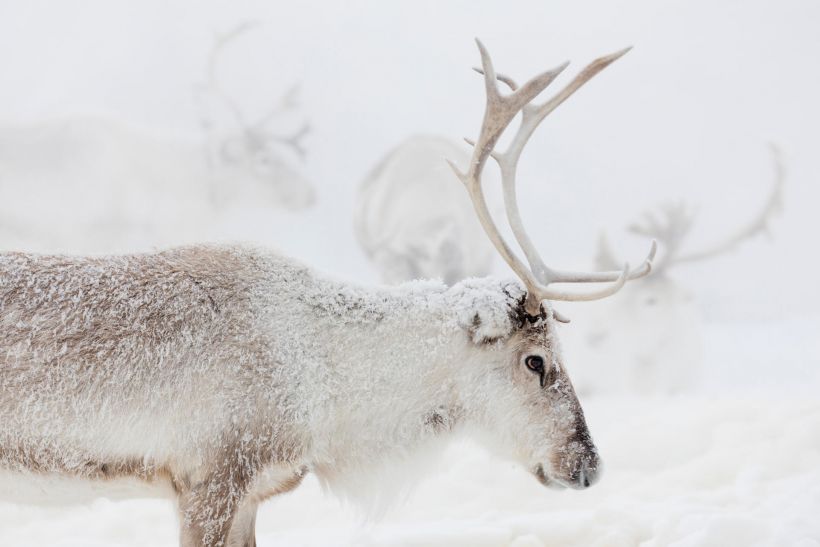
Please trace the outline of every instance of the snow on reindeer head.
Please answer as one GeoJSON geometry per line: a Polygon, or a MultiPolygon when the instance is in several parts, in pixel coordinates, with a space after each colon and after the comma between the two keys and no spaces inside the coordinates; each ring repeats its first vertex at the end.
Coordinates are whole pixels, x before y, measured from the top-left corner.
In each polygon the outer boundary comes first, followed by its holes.
{"type": "MultiPolygon", "coordinates": [[[[207,156],[212,169],[235,172],[233,177],[219,177],[223,179],[231,179],[238,184],[246,178],[261,184],[263,190],[269,194],[272,201],[284,209],[299,210],[309,207],[315,202],[315,188],[293,165],[294,161],[303,161],[306,151],[302,141],[309,131],[309,126],[306,122],[290,134],[279,134],[269,127],[273,121],[291,112],[298,104],[298,88],[294,86],[286,92],[277,104],[264,114],[253,119],[248,116],[240,105],[225,89],[219,78],[219,62],[226,48],[257,25],[251,22],[246,22],[227,32],[216,34],[208,59],[205,83],[196,86],[197,95],[202,105],[201,121],[207,137],[207,156]],[[230,119],[226,126],[217,111],[222,111],[230,119]]],[[[233,189],[214,188],[214,198],[218,200],[220,191],[237,191],[233,189]]]]}
{"type": "MultiPolygon", "coordinates": [[[[472,408],[466,408],[486,430],[489,445],[500,447],[532,472],[542,484],[552,487],[585,488],[595,483],[600,476],[601,462],[585,420],[584,414],[564,364],[557,332],[556,314],[547,301],[542,304],[536,316],[527,307],[528,296],[517,285],[506,286],[508,317],[503,334],[486,316],[492,311],[476,312],[469,327],[474,343],[483,346],[481,356],[470,360],[474,370],[467,380],[472,408]]],[[[454,290],[471,289],[469,280],[456,286],[454,290]]]]}

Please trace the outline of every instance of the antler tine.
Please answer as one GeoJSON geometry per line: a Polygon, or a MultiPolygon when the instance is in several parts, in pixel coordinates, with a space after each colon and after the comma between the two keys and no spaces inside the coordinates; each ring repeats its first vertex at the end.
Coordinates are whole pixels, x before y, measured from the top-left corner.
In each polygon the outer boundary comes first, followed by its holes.
{"type": "MultiPolygon", "coordinates": [[[[546,284],[558,282],[609,282],[618,280],[622,272],[618,271],[602,272],[581,272],[554,270],[546,266],[524,228],[518,204],[515,185],[517,165],[524,147],[535,130],[545,117],[594,76],[631,49],[627,48],[597,59],[588,65],[568,84],[542,106],[528,105],[523,108],[521,125],[506,152],[492,154],[498,163],[501,171],[504,199],[507,216],[517,241],[523,250],[533,273],[540,283],[546,284]]],[[[647,257],[637,269],[628,274],[627,281],[650,274],[651,263],[655,256],[657,247],[653,241],[647,257]]],[[[569,64],[566,63],[556,70],[560,72],[569,64]]]]}
{"type": "Polygon", "coordinates": [[[602,271],[612,270],[618,266],[619,261],[616,257],[614,252],[611,247],[606,233],[602,231],[599,233],[596,252],[594,260],[595,266],[597,270],[602,271]]]}
{"type": "Polygon", "coordinates": [[[653,262],[653,271],[662,271],[674,260],[682,244],[690,232],[695,214],[683,202],[665,204],[657,214],[653,211],[648,211],[643,214],[643,223],[632,223],[627,228],[631,233],[660,241],[664,248],[664,255],[658,260],[653,262]]]}
{"type": "Polygon", "coordinates": [[[294,109],[299,105],[300,85],[296,83],[286,90],[284,94],[280,97],[279,103],[273,106],[253,124],[254,128],[260,130],[276,117],[294,109]]]}
{"type": "MultiPolygon", "coordinates": [[[[553,289],[546,289],[546,285],[539,283],[537,287],[540,296],[539,301],[546,300],[573,301],[589,301],[601,299],[612,295],[618,292],[630,278],[630,270],[629,265],[627,262],[620,274],[615,281],[600,289],[583,292],[578,292],[560,291],[553,289]]],[[[594,282],[609,281],[609,279],[583,279],[575,282],[594,282]]],[[[595,273],[584,274],[590,276],[595,276],[595,273]]],[[[651,269],[651,261],[649,266],[651,269]]]]}
{"type": "Polygon", "coordinates": [[[768,199],[763,207],[750,223],[739,230],[734,234],[710,248],[685,255],[673,257],[669,262],[674,264],[704,260],[730,251],[744,241],[753,237],[759,233],[767,231],[769,222],[773,214],[781,209],[782,203],[782,193],[786,174],[779,148],[771,142],[770,147],[773,158],[775,179],[773,188],[768,199]]]}
{"type": "MultiPolygon", "coordinates": [[[[631,276],[628,264],[618,275],[612,276],[607,272],[583,275],[605,277],[602,281],[615,281],[610,285],[599,290],[582,293],[573,293],[548,289],[548,283],[565,280],[544,266],[543,271],[553,275],[542,280],[516,256],[502,236],[489,213],[481,185],[481,177],[487,158],[492,154],[501,168],[508,214],[514,232],[532,265],[534,256],[542,264],[523,228],[515,199],[515,170],[521,151],[532,133],[545,116],[586,81],[626,51],[600,59],[589,66],[552,99],[538,108],[531,104],[534,98],[550,84],[566,67],[568,63],[534,77],[519,87],[508,77],[496,74],[489,54],[481,42],[476,40],[480,52],[486,92],[486,105],[480,133],[474,144],[467,139],[474,147],[469,169],[464,173],[448,160],[455,173],[464,183],[483,228],[500,254],[525,284],[528,296],[525,305],[528,313],[538,315],[543,300],[592,300],[606,297],[618,291],[631,276]],[[493,149],[504,131],[518,112],[522,112],[522,121],[510,147],[503,155],[493,149]],[[501,81],[513,89],[511,94],[503,95],[499,92],[497,81],[501,81]]],[[[649,272],[656,248],[653,244],[649,257],[635,277],[649,272]]],[[[573,274],[573,278],[565,281],[578,281],[579,274],[573,274]]],[[[582,279],[592,281],[599,279],[582,279]]]]}
{"type": "MultiPolygon", "coordinates": [[[[515,91],[518,87],[515,81],[510,77],[504,74],[496,73],[496,79],[506,84],[511,90],[511,91],[515,91]]],[[[483,69],[478,67],[473,67],[473,70],[479,74],[484,75],[483,69]]]]}
{"type": "Polygon", "coordinates": [[[281,144],[293,150],[294,153],[302,159],[304,159],[307,153],[306,149],[303,143],[304,138],[311,132],[311,127],[309,123],[304,123],[299,129],[288,135],[283,136],[270,134],[266,135],[267,140],[281,144]]]}
{"type": "MultiPolygon", "coordinates": [[[[552,280],[553,283],[594,283],[609,282],[613,281],[613,271],[590,272],[572,271],[566,271],[562,270],[557,272],[553,271],[556,275],[556,279],[552,280]]],[[[630,281],[644,277],[650,274],[655,267],[654,264],[658,248],[657,241],[653,239],[650,244],[650,250],[640,266],[627,272],[626,281],[630,281]]],[[[623,272],[621,271],[615,271],[619,277],[614,278],[616,282],[623,272]]]]}
{"type": "Polygon", "coordinates": [[[478,185],[480,181],[480,176],[487,158],[492,152],[495,145],[503,132],[515,116],[555,79],[564,67],[554,70],[545,72],[531,79],[508,96],[502,96],[498,89],[496,81],[498,79],[490,55],[480,40],[475,39],[480,52],[485,83],[486,99],[485,112],[481,131],[475,145],[472,161],[468,174],[474,185],[478,185]]]}
{"type": "Polygon", "coordinates": [[[217,64],[219,55],[226,46],[248,31],[258,26],[258,22],[254,21],[245,21],[227,32],[215,34],[214,43],[209,54],[207,72],[207,84],[216,95],[222,99],[234,117],[241,129],[245,130],[248,126],[240,107],[220,86],[217,71],[217,64]]]}

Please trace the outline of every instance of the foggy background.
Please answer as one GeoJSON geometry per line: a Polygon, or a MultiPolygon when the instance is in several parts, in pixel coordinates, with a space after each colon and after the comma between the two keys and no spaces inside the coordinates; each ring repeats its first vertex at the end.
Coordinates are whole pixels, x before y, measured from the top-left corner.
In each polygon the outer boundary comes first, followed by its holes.
{"type": "MultiPolygon", "coordinates": [[[[289,158],[292,166],[315,186],[316,205],[300,212],[282,210],[252,199],[182,233],[171,231],[129,240],[120,251],[147,250],[190,241],[249,241],[275,247],[329,274],[361,283],[377,283],[379,278],[354,239],[352,213],[357,185],[389,149],[411,134],[438,134],[454,140],[477,135],[484,103],[483,81],[470,68],[480,63],[473,39],[479,36],[492,55],[496,69],[521,81],[570,59],[563,83],[592,59],[630,45],[635,47],[551,114],[525,149],[518,179],[523,221],[548,262],[563,268],[591,269],[598,235],[605,231],[618,255],[636,264],[644,255],[647,243],[623,228],[663,202],[683,200],[699,212],[687,249],[696,250],[722,239],[756,215],[771,193],[775,171],[768,143],[779,146],[786,172],[781,211],[769,224],[771,237],[754,237],[736,251],[710,261],[676,268],[671,275],[695,295],[705,323],[720,327],[706,332],[706,363],[732,359],[728,369],[743,376],[745,358],[764,360],[769,368],[756,367],[739,382],[765,388],[774,375],[791,377],[781,394],[817,392],[820,349],[815,329],[820,323],[820,265],[815,240],[820,230],[818,128],[820,124],[820,4],[804,0],[756,1],[505,1],[336,2],[9,2],[0,2],[0,129],[90,114],[123,120],[160,136],[191,139],[202,135],[202,107],[196,96],[216,34],[250,21],[257,26],[226,48],[219,64],[220,82],[248,114],[261,116],[297,83],[300,104],[282,126],[283,133],[309,122],[305,159],[289,158]],[[734,338],[721,345],[713,341],[728,331],[734,338]]],[[[44,516],[6,505],[7,522],[24,521],[8,535],[21,545],[44,516]]],[[[0,250],[88,251],[88,242],[53,244],[42,237],[25,248],[9,248],[0,229],[0,250]]],[[[66,537],[76,537],[76,523],[95,513],[94,522],[116,515],[116,505],[101,506],[66,525],[66,537]]],[[[33,216],[26,221],[40,233],[65,229],[52,219],[33,216]]],[[[500,212],[499,192],[490,189],[492,211],[500,212]]],[[[563,545],[585,543],[567,531],[563,545]]],[[[818,545],[805,535],[789,545],[818,545]]],[[[653,545],[671,544],[670,536],[656,536],[653,545]]],[[[565,306],[569,316],[590,303],[565,306]]],[[[512,276],[499,259],[494,272],[512,276]]],[[[341,530],[354,526],[334,513],[341,530]]],[[[171,515],[160,523],[173,535],[171,515]]],[[[407,544],[369,538],[370,544],[407,544]]],[[[144,514],[165,514],[151,504],[144,514]]],[[[806,494],[816,510],[820,497],[806,494]]],[[[275,501],[279,510],[296,501],[275,501]]],[[[156,539],[149,535],[138,544],[149,545],[156,539]]],[[[607,413],[593,404],[592,416],[607,413]]],[[[685,404],[671,411],[685,416],[685,404]]],[[[654,537],[645,529],[633,537],[654,537]]],[[[689,545],[707,544],[689,536],[689,545]]],[[[79,194],[76,204],[93,198],[79,194]]],[[[328,512],[332,502],[318,502],[328,512]]],[[[748,408],[760,409],[763,398],[748,408]]]]}
{"type": "Polygon", "coordinates": [[[782,217],[774,223],[773,241],[756,240],[718,264],[698,265],[683,273],[714,313],[741,317],[810,313],[819,301],[813,282],[820,273],[820,263],[806,238],[818,230],[817,129],[820,125],[820,80],[814,67],[820,48],[820,6],[811,2],[504,2],[397,2],[230,3],[27,2],[0,6],[0,120],[26,122],[81,113],[105,113],[167,131],[198,131],[199,116],[192,88],[203,79],[214,32],[224,32],[247,20],[260,26],[227,48],[220,69],[226,87],[249,112],[263,112],[295,83],[301,87],[301,112],[311,122],[304,173],[317,187],[318,205],[305,215],[266,220],[251,228],[203,236],[269,242],[325,271],[364,282],[366,266],[352,237],[350,215],[354,188],[385,151],[412,133],[435,133],[455,139],[476,134],[483,105],[481,80],[469,68],[479,63],[473,37],[483,39],[500,70],[520,79],[569,59],[576,70],[595,57],[633,44],[634,49],[552,114],[524,153],[521,177],[522,212],[548,259],[565,266],[588,267],[599,231],[608,230],[614,247],[635,262],[644,244],[625,235],[620,228],[663,200],[682,198],[700,209],[692,243],[704,245],[746,220],[766,200],[773,176],[767,142],[780,145],[788,173],[782,217]]]}

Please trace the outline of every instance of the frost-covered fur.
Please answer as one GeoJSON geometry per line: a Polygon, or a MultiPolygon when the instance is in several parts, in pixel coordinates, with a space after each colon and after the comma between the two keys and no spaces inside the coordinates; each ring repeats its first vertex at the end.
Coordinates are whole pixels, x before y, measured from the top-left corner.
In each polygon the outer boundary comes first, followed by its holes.
{"type": "Polygon", "coordinates": [[[440,283],[416,282],[393,288],[365,288],[324,278],[292,260],[265,251],[233,246],[192,246],[154,254],[91,258],[0,253],[0,471],[35,479],[69,477],[112,482],[125,478],[159,486],[178,498],[182,523],[182,546],[254,545],[255,506],[267,497],[296,487],[306,472],[313,472],[330,485],[351,485],[351,478],[405,455],[456,430],[469,429],[527,467],[545,484],[587,487],[597,475],[598,457],[557,348],[551,311],[532,318],[524,313],[520,285],[491,279],[468,280],[448,289],[440,283]],[[526,356],[540,355],[545,363],[544,383],[524,363],[526,356]]]}

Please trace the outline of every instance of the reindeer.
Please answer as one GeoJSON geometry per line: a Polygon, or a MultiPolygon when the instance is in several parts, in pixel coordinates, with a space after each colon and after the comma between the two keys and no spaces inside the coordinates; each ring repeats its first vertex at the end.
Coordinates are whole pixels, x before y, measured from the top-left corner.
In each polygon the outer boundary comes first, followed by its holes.
{"type": "MultiPolygon", "coordinates": [[[[646,212],[642,220],[628,226],[628,231],[638,236],[658,240],[664,252],[653,265],[653,276],[644,283],[628,287],[617,296],[581,320],[587,324],[575,331],[586,339],[572,346],[576,357],[593,363],[578,374],[576,381],[580,393],[610,393],[665,394],[684,391],[696,385],[702,352],[701,313],[693,294],[671,274],[679,266],[715,259],[734,251],[744,243],[763,233],[768,233],[772,217],[781,209],[784,169],[779,151],[773,144],[774,182],[767,200],[756,214],[734,232],[703,249],[685,252],[685,248],[696,218],[694,209],[682,202],[664,204],[657,212],[646,212]],[[636,345],[631,342],[644,338],[648,343],[636,345]]],[[[595,267],[605,271],[618,262],[604,235],[600,237],[595,267]]]]}
{"type": "MultiPolygon", "coordinates": [[[[232,165],[253,176],[272,190],[277,203],[287,209],[298,210],[308,207],[315,202],[315,191],[311,184],[289,166],[285,149],[293,159],[304,160],[307,152],[303,142],[311,127],[306,122],[289,134],[279,134],[270,128],[271,122],[293,111],[298,105],[298,88],[294,86],[267,112],[251,121],[241,106],[225,89],[219,78],[219,61],[227,47],[248,32],[258,27],[256,22],[248,21],[225,33],[217,33],[209,55],[205,82],[196,88],[197,97],[202,102],[200,122],[207,136],[207,158],[211,166],[232,165]],[[213,102],[221,106],[232,121],[228,127],[222,127],[221,120],[215,113],[217,109],[213,102]]],[[[217,204],[221,199],[222,186],[212,180],[212,198],[217,204]]]]}
{"type": "Polygon", "coordinates": [[[417,281],[394,287],[369,288],[330,279],[289,258],[251,247],[196,245],[156,253],[94,258],[5,253],[0,259],[0,469],[29,479],[67,477],[98,483],[140,485],[175,497],[179,506],[182,546],[253,546],[256,506],[266,498],[295,488],[309,471],[330,485],[358,485],[361,478],[458,431],[469,431],[527,467],[543,485],[583,489],[597,482],[602,467],[559,349],[556,322],[562,319],[550,302],[604,299],[650,271],[656,245],[638,268],[588,274],[546,267],[525,231],[515,198],[515,169],[525,144],[541,121],[580,87],[627,51],[596,59],[545,104],[532,103],[567,65],[545,72],[517,87],[510,78],[496,74],[488,51],[478,41],[487,98],[483,121],[466,172],[451,164],[465,188],[488,239],[521,281],[470,279],[448,288],[439,282],[417,281]],[[481,182],[483,169],[491,156],[500,165],[509,221],[530,265],[526,266],[512,250],[488,212],[481,182]],[[522,122],[505,152],[496,148],[499,137],[520,112],[522,122]],[[602,283],[601,287],[579,291],[555,286],[578,283],[602,283]],[[497,78],[513,90],[502,95],[497,78]]]}
{"type": "Polygon", "coordinates": [[[491,271],[494,252],[475,217],[471,203],[456,185],[449,184],[452,174],[442,159],[447,157],[464,165],[470,158],[462,148],[448,139],[439,136],[419,135],[407,139],[390,151],[360,185],[354,214],[355,232],[359,243],[386,283],[395,284],[414,279],[437,278],[449,286],[468,277],[487,276],[491,271]]]}
{"type": "Polygon", "coordinates": [[[275,116],[294,109],[294,92],[289,92],[278,107],[252,123],[243,116],[237,104],[219,85],[217,62],[226,47],[250,27],[242,26],[230,33],[218,35],[209,57],[206,83],[198,87],[197,94],[205,111],[204,133],[180,134],[165,133],[107,116],[92,115],[0,128],[0,240],[4,247],[33,246],[48,250],[67,249],[101,252],[190,240],[213,221],[214,214],[239,203],[255,202],[291,210],[304,209],[314,201],[314,188],[288,164],[286,153],[296,158],[305,153],[301,140],[308,128],[304,126],[289,136],[277,137],[268,127],[275,116]],[[221,127],[214,109],[217,103],[224,104],[233,117],[233,127],[221,127]],[[52,230],[40,227],[44,218],[59,229],[52,230]]]}

